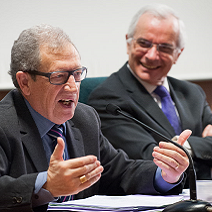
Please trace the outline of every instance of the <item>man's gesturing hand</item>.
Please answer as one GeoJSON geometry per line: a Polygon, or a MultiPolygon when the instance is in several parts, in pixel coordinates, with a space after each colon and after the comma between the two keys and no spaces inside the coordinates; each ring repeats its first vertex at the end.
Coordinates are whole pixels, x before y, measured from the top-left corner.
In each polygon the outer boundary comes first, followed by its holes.
{"type": "MultiPolygon", "coordinates": [[[[189,165],[189,161],[187,156],[185,152],[181,149],[174,145],[175,144],[165,142],[161,142],[160,141],[159,146],[155,147],[152,156],[153,154],[155,164],[161,168],[162,170],[162,176],[164,180],[170,183],[176,183],[179,179],[182,174],[187,168],[189,165]]],[[[180,135],[177,142],[178,144],[183,145],[186,140],[188,139],[191,134],[191,130],[184,130],[180,135]]]]}
{"type": "Polygon", "coordinates": [[[91,155],[68,160],[64,161],[63,158],[63,154],[65,145],[62,138],[58,138],[57,141],[58,142],[53,153],[51,157],[49,166],[48,171],[47,181],[42,188],[44,188],[51,192],[54,197],[70,195],[76,194],[81,191],[89,187],[95,183],[100,179],[103,168],[100,164],[96,157],[91,155]],[[87,181],[82,183],[80,179],[84,174],[87,181]]]}

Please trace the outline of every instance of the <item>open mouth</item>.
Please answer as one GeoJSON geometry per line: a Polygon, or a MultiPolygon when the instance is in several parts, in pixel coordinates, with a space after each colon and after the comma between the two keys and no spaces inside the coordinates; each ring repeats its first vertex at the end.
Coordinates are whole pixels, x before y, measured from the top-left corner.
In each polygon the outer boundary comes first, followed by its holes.
{"type": "Polygon", "coordinates": [[[141,63],[142,66],[148,69],[154,70],[155,69],[159,68],[161,66],[152,66],[141,63]]]}
{"type": "Polygon", "coordinates": [[[74,100],[63,99],[61,100],[59,100],[59,102],[66,106],[70,106],[73,101],[74,100]]]}

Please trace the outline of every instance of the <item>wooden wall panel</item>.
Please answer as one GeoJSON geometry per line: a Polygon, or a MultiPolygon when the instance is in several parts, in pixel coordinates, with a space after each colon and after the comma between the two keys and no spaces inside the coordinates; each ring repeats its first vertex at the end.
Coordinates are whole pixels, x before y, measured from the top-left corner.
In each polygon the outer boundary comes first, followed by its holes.
{"type": "Polygon", "coordinates": [[[207,100],[212,110],[212,80],[202,80],[198,81],[190,81],[199,85],[200,85],[206,94],[207,100]]]}

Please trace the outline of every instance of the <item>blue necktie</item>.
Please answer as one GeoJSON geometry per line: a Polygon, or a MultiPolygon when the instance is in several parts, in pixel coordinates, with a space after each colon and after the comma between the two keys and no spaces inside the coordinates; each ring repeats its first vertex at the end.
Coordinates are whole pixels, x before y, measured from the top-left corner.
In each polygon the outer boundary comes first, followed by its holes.
{"type": "MultiPolygon", "coordinates": [[[[64,126],[62,125],[54,125],[50,130],[48,133],[48,134],[52,139],[53,143],[52,144],[52,153],[57,143],[57,139],[58,137],[62,137],[65,143],[65,147],[66,145],[66,139],[64,133],[64,126]]],[[[72,197],[71,195],[69,196],[62,196],[56,201],[59,202],[61,202],[59,203],[66,201],[72,200],[73,195],[72,197]]],[[[67,148],[66,146],[63,154],[63,158],[64,160],[68,159],[68,153],[67,148]]]]}
{"type": "Polygon", "coordinates": [[[162,108],[163,113],[164,113],[171,124],[175,131],[176,135],[180,135],[180,134],[182,131],[180,124],[179,119],[176,113],[175,108],[173,104],[173,102],[169,93],[167,89],[163,86],[157,86],[157,87],[154,91],[159,97],[160,95],[162,108]]]}

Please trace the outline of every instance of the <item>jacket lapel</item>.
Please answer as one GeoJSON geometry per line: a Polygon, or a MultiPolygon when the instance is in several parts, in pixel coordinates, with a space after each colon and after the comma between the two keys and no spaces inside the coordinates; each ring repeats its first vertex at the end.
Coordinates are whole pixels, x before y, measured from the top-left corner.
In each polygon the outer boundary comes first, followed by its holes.
{"type": "Polygon", "coordinates": [[[23,144],[25,147],[27,152],[26,161],[29,170],[31,162],[31,160],[34,165],[36,169],[36,171],[45,171],[48,169],[48,165],[45,152],[43,146],[42,141],[40,137],[39,133],[37,129],[35,129],[33,133],[28,130],[21,131],[22,136],[22,140],[23,144]]]}
{"type": "Polygon", "coordinates": [[[78,157],[85,156],[85,153],[83,139],[80,130],[74,127],[74,122],[73,124],[72,120],[70,120],[66,122],[67,130],[68,128],[66,136],[68,150],[70,158],[74,158],[78,157]]]}
{"type": "Polygon", "coordinates": [[[35,123],[26,105],[22,96],[19,92],[15,92],[14,98],[15,106],[17,110],[18,120],[19,118],[20,130],[21,138],[23,143],[25,154],[27,169],[29,171],[33,171],[33,164],[36,170],[37,171],[43,171],[47,170],[48,166],[45,152],[43,146],[41,138],[35,123]]]}

